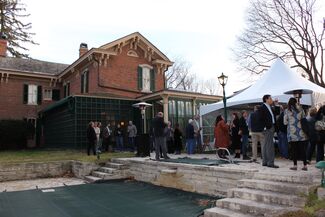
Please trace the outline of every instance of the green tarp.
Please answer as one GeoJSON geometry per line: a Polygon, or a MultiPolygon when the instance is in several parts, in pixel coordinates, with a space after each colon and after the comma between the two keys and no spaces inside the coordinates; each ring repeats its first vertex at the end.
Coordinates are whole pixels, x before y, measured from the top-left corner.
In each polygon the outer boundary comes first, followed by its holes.
{"type": "Polygon", "coordinates": [[[201,215],[203,210],[211,206],[215,198],[197,194],[181,191],[174,189],[160,187],[144,183],[132,181],[121,181],[115,182],[89,184],[53,188],[54,192],[44,192],[41,190],[30,190],[18,192],[4,192],[0,193],[0,216],[3,217],[192,217],[201,215]]]}

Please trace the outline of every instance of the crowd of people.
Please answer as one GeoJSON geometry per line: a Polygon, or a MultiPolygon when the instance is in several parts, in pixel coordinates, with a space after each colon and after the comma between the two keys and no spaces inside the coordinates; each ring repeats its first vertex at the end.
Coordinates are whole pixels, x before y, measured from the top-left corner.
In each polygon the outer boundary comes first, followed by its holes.
{"type": "MultiPolygon", "coordinates": [[[[306,111],[299,103],[299,99],[294,98],[290,98],[287,105],[280,105],[277,100],[273,101],[271,95],[266,95],[262,97],[263,103],[254,107],[254,111],[249,114],[246,110],[239,113],[233,112],[231,121],[227,123],[221,115],[216,117],[214,132],[215,145],[221,158],[228,158],[226,148],[234,153],[234,158],[241,158],[244,160],[251,160],[255,162],[258,160],[258,144],[260,144],[261,150],[262,165],[273,168],[279,168],[275,163],[275,141],[276,141],[281,158],[292,159],[294,165],[289,169],[294,170],[298,170],[297,161],[300,160],[303,162],[302,170],[307,170],[307,164],[311,162],[313,156],[316,150],[316,162],[324,160],[325,128],[325,106],[318,109],[314,108],[310,108],[306,111]],[[251,157],[248,156],[249,144],[249,137],[251,137],[251,157]]],[[[171,122],[165,123],[162,111],[158,112],[156,116],[152,121],[150,132],[150,151],[154,150],[156,154],[155,159],[159,160],[160,158],[169,159],[168,154],[180,154],[183,146],[184,141],[186,151],[189,155],[202,152],[201,128],[199,122],[199,116],[189,119],[184,135],[178,123],[173,127],[171,122]]],[[[87,131],[88,145],[87,152],[89,156],[91,152],[95,155],[99,152],[112,150],[112,137],[114,137],[116,145],[115,150],[124,151],[124,131],[119,123],[112,132],[110,124],[102,128],[101,122],[90,122],[87,131]]],[[[128,146],[134,151],[136,147],[137,128],[130,120],[127,129],[128,146]]]]}
{"type": "MultiPolygon", "coordinates": [[[[177,122],[173,128],[171,121],[165,124],[162,111],[161,113],[160,111],[152,121],[152,126],[150,130],[150,152],[155,151],[157,160],[163,158],[167,159],[169,158],[167,154],[173,154],[180,155],[183,148],[183,141],[186,145],[185,147],[188,154],[192,154],[202,151],[201,132],[202,129],[199,123],[199,116],[195,116],[194,119],[190,119],[186,128],[185,136],[177,122]]],[[[95,155],[103,151],[113,151],[113,136],[116,144],[114,150],[120,151],[124,151],[128,150],[124,146],[124,131],[121,125],[117,124],[113,132],[109,123],[103,128],[100,122],[93,122],[91,121],[88,126],[87,131],[88,146],[87,147],[87,154],[90,156],[91,152],[95,155]]],[[[136,126],[130,120],[127,129],[128,147],[131,151],[135,151],[137,147],[136,142],[136,138],[138,135],[136,126]]]]}
{"type": "Polygon", "coordinates": [[[316,148],[316,162],[324,160],[325,128],[325,106],[318,109],[314,108],[310,108],[307,113],[299,103],[299,99],[294,98],[290,98],[286,106],[281,106],[276,99],[274,102],[270,94],[263,97],[263,104],[254,107],[254,111],[249,115],[246,110],[241,112],[241,117],[236,113],[232,113],[232,119],[230,123],[226,123],[221,115],[217,116],[215,123],[215,145],[217,149],[220,149],[218,154],[222,158],[227,158],[225,148],[233,150],[235,158],[240,158],[242,154],[242,159],[247,160],[251,159],[247,154],[249,142],[249,135],[251,136],[252,146],[252,161],[257,161],[258,145],[261,144],[261,151],[262,165],[273,168],[280,168],[274,163],[275,155],[275,139],[276,137],[279,151],[282,158],[288,159],[292,159],[293,163],[291,170],[298,170],[297,161],[300,160],[303,162],[302,170],[307,170],[307,164],[311,161],[316,148]]]}
{"type": "MultiPolygon", "coordinates": [[[[171,122],[165,123],[162,112],[158,112],[158,113],[152,122],[152,128],[151,132],[152,140],[152,151],[154,148],[156,154],[155,159],[160,161],[160,158],[169,159],[168,153],[177,155],[181,154],[182,147],[183,141],[183,133],[178,123],[175,124],[175,128],[173,128],[171,122]]],[[[201,132],[202,128],[200,127],[199,120],[199,116],[195,116],[194,119],[189,119],[188,123],[185,130],[185,149],[189,155],[202,151],[201,132]]]]}
{"type": "MultiPolygon", "coordinates": [[[[115,150],[121,151],[125,151],[124,142],[124,133],[122,128],[120,124],[116,125],[114,132],[112,131],[110,123],[109,123],[103,128],[101,122],[95,122],[91,121],[88,125],[87,132],[87,141],[88,139],[87,154],[90,156],[91,152],[95,155],[104,151],[108,152],[109,151],[113,151],[112,137],[114,137],[116,144],[115,150]]],[[[137,135],[137,129],[133,122],[129,121],[127,128],[127,132],[129,148],[133,151],[135,150],[135,139],[137,135]]]]}

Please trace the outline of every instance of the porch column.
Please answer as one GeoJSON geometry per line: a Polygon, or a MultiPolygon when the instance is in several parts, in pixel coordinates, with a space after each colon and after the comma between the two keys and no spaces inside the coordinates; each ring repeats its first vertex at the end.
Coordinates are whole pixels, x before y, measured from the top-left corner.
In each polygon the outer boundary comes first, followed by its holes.
{"type": "Polygon", "coordinates": [[[198,98],[193,98],[192,103],[193,117],[197,115],[197,111],[196,100],[198,98]]]}
{"type": "Polygon", "coordinates": [[[166,122],[167,124],[169,115],[168,112],[168,95],[164,95],[162,96],[163,102],[163,108],[164,118],[164,122],[166,122]]]}

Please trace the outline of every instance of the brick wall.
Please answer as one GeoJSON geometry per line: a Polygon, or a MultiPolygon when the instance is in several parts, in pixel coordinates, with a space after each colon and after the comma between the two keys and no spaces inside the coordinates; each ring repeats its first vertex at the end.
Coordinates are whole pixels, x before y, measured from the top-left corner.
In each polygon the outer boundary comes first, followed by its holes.
{"type": "Polygon", "coordinates": [[[23,84],[30,84],[41,85],[44,93],[44,88],[49,88],[50,80],[32,78],[14,77],[12,74],[9,78],[8,83],[4,82],[0,83],[0,119],[22,119],[28,117],[33,118],[37,117],[37,112],[54,102],[51,100],[42,100],[42,105],[31,105],[23,104],[23,84]]]}

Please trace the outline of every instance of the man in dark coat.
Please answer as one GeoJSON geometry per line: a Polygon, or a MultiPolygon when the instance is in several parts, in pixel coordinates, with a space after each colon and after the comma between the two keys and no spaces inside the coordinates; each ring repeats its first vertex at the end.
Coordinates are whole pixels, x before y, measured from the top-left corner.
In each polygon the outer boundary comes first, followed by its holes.
{"type": "Polygon", "coordinates": [[[154,138],[155,148],[155,152],[156,154],[155,159],[158,160],[160,159],[160,147],[161,149],[163,154],[163,158],[165,159],[169,159],[169,157],[167,155],[167,151],[165,133],[165,129],[167,125],[164,121],[162,112],[159,112],[155,118],[153,120],[152,125],[154,138]]]}
{"type": "Polygon", "coordinates": [[[96,133],[94,127],[94,122],[90,122],[87,129],[87,135],[88,143],[87,152],[89,157],[90,153],[91,148],[92,150],[94,155],[96,155],[95,145],[97,140],[96,133]]]}
{"type": "Polygon", "coordinates": [[[253,161],[255,162],[257,161],[258,147],[258,143],[262,144],[261,145],[265,143],[264,140],[264,128],[263,124],[260,119],[260,114],[259,110],[260,106],[255,106],[254,108],[254,112],[250,114],[250,115],[248,118],[248,127],[250,131],[251,135],[252,145],[252,153],[253,161]]]}
{"type": "Polygon", "coordinates": [[[265,140],[264,144],[261,144],[262,152],[263,164],[261,165],[266,166],[272,168],[279,168],[278,166],[274,164],[275,153],[274,152],[274,141],[273,143],[275,128],[274,128],[277,112],[279,115],[280,108],[272,108],[273,102],[271,95],[264,95],[263,98],[263,103],[260,108],[260,118],[262,124],[264,128],[264,136],[265,140]]]}

